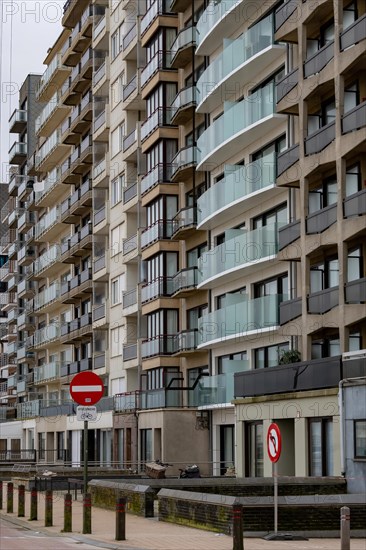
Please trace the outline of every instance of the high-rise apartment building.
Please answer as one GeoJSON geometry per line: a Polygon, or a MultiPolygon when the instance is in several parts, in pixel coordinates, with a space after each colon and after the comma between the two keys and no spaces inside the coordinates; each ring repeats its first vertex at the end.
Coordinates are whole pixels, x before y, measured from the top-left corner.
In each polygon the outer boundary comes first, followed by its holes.
{"type": "Polygon", "coordinates": [[[18,225],[18,236],[26,245],[17,262],[27,276],[17,285],[22,313],[17,324],[24,346],[14,342],[23,375],[33,373],[24,393],[18,392],[18,419],[24,419],[25,447],[34,445],[41,458],[81,462],[82,427],[69,400],[67,385],[75,373],[92,369],[103,377],[106,390],[97,424],[89,430],[89,456],[92,461],[136,466],[158,458],[175,464],[198,463],[204,473],[221,475],[234,466],[239,476],[271,475],[265,437],[269,423],[275,420],[281,428],[287,458],[278,464],[283,475],[338,475],[345,471],[341,450],[344,438],[338,403],[338,386],[341,379],[365,376],[366,329],[364,152],[366,140],[364,61],[366,37],[365,5],[360,1],[275,2],[165,0],[65,2],[62,33],[48,53],[36,98],[45,105],[36,122],[37,150],[28,161],[28,175],[38,179],[33,191],[28,187],[21,197],[27,200],[24,223],[18,225]]]}

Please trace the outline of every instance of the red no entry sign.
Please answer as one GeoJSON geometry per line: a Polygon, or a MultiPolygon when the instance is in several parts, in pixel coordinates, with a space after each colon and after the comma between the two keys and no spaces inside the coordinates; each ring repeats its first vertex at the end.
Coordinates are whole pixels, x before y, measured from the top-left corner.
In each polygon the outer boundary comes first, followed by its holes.
{"type": "Polygon", "coordinates": [[[91,371],[88,371],[76,374],[70,384],[70,394],[73,400],[80,405],[88,406],[96,404],[102,397],[104,392],[103,381],[98,375],[91,371]]]}
{"type": "Polygon", "coordinates": [[[281,452],[282,443],[280,430],[277,424],[273,423],[268,427],[267,438],[267,449],[270,460],[275,463],[279,460],[281,452]]]}

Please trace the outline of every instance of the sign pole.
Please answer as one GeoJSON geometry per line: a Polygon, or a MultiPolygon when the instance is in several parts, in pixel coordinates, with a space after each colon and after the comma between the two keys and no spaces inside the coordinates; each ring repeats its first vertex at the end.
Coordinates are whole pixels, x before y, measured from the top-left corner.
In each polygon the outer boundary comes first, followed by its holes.
{"type": "Polygon", "coordinates": [[[84,461],[83,480],[83,488],[84,496],[87,492],[88,476],[88,421],[84,419],[84,450],[83,448],[84,454],[84,461]]]}
{"type": "Polygon", "coordinates": [[[277,462],[274,462],[273,465],[274,488],[274,531],[275,535],[277,535],[278,529],[278,471],[277,462]]]}

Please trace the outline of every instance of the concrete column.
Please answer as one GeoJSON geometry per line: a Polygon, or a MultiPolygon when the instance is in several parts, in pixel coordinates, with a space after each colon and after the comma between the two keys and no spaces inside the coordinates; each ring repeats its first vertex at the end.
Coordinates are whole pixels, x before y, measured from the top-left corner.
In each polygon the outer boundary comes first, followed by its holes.
{"type": "Polygon", "coordinates": [[[272,463],[269,458],[267,450],[267,445],[266,441],[268,429],[271,423],[272,423],[272,419],[263,419],[263,473],[264,477],[272,477],[272,463]]]}
{"type": "Polygon", "coordinates": [[[306,477],[308,474],[308,469],[307,460],[308,452],[307,433],[306,418],[296,418],[294,424],[294,436],[295,458],[295,476],[300,477],[306,477]]]}
{"type": "Polygon", "coordinates": [[[235,461],[236,475],[239,477],[244,477],[245,473],[244,466],[245,446],[244,437],[244,422],[240,418],[241,411],[242,407],[240,406],[236,406],[237,414],[237,418],[235,426],[235,461]]]}

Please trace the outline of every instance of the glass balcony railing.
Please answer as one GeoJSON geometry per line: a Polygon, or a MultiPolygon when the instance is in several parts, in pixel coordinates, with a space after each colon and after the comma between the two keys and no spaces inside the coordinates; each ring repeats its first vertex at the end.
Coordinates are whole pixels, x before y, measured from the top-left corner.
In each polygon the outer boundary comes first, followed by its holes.
{"type": "Polygon", "coordinates": [[[54,168],[47,176],[47,178],[41,182],[38,186],[42,188],[38,191],[35,191],[35,200],[36,204],[41,201],[44,196],[48,194],[49,191],[55,187],[58,183],[60,179],[60,171],[58,168],[54,168]]]}
{"type": "Polygon", "coordinates": [[[120,394],[114,395],[114,409],[116,412],[123,411],[128,411],[135,410],[139,408],[139,394],[138,390],[133,392],[127,392],[120,394]]]}
{"type": "Polygon", "coordinates": [[[54,74],[58,69],[61,65],[61,54],[57,54],[53,59],[43,74],[39,82],[37,91],[36,95],[38,99],[52,78],[54,74]]]}
{"type": "Polygon", "coordinates": [[[164,108],[160,107],[153,112],[141,126],[141,139],[143,140],[147,138],[151,133],[159,127],[168,126],[172,125],[171,121],[172,115],[172,108],[168,107],[164,108]]]}
{"type": "Polygon", "coordinates": [[[172,295],[173,291],[173,277],[159,277],[145,285],[141,289],[141,302],[144,303],[162,296],[168,297],[172,295]]]}
{"type": "Polygon", "coordinates": [[[161,239],[170,239],[173,233],[173,220],[159,220],[149,227],[144,230],[141,234],[141,248],[144,248],[152,243],[157,241],[161,239]]]}
{"type": "Polygon", "coordinates": [[[176,96],[173,101],[171,105],[172,111],[172,118],[174,118],[175,114],[180,110],[190,105],[195,106],[196,104],[197,90],[196,86],[191,86],[181,90],[176,96]]]}
{"type": "Polygon", "coordinates": [[[58,93],[56,92],[49,101],[44,108],[41,113],[37,118],[35,122],[35,129],[37,133],[40,129],[41,129],[57,108],[59,104],[58,97],[58,93]]]}
{"type": "Polygon", "coordinates": [[[173,278],[173,293],[174,293],[196,287],[198,280],[198,268],[195,266],[180,270],[173,278]]]}
{"type": "Polygon", "coordinates": [[[193,206],[180,209],[173,219],[173,233],[177,233],[179,231],[190,228],[195,227],[197,222],[197,209],[193,206]]]}
{"type": "Polygon", "coordinates": [[[197,30],[198,34],[197,43],[200,44],[212,30],[220,20],[224,18],[226,14],[230,12],[235,6],[239,4],[242,0],[211,0],[208,5],[206,9],[203,13],[199,19],[197,23],[197,30]]]}
{"type": "Polygon", "coordinates": [[[171,47],[172,60],[174,59],[179,51],[183,49],[196,44],[197,31],[195,26],[189,26],[180,31],[171,47]]]}
{"type": "Polygon", "coordinates": [[[194,145],[180,150],[177,155],[173,158],[172,163],[172,178],[174,178],[177,173],[187,167],[195,165],[197,162],[197,149],[194,145]]]}
{"type": "Polygon", "coordinates": [[[173,407],[182,407],[182,390],[171,390],[163,388],[159,389],[140,391],[140,409],[151,409],[173,407]]]}
{"type": "Polygon", "coordinates": [[[243,298],[243,295],[232,295],[231,299],[234,303],[199,318],[198,324],[199,332],[199,345],[206,345],[243,336],[246,334],[253,335],[265,329],[270,329],[279,326],[279,305],[283,299],[288,299],[280,295],[270,295],[254,299],[243,298]]]}
{"type": "Polygon", "coordinates": [[[61,253],[60,252],[60,247],[57,245],[53,245],[45,252],[41,256],[35,260],[34,265],[33,274],[35,275],[40,273],[49,267],[53,264],[60,260],[61,253]]]}
{"type": "Polygon", "coordinates": [[[222,116],[214,121],[203,133],[198,140],[198,163],[202,162],[215,152],[215,150],[236,136],[241,134],[251,126],[275,113],[275,95],[274,82],[270,82],[265,86],[249,96],[245,100],[236,102],[226,102],[224,105],[224,112],[222,116]]]}
{"type": "Polygon", "coordinates": [[[39,293],[35,295],[33,303],[34,310],[36,311],[57,300],[60,296],[60,286],[58,283],[54,283],[39,293]]]}
{"type": "Polygon", "coordinates": [[[278,253],[279,224],[275,223],[261,227],[252,231],[244,231],[239,229],[228,231],[226,236],[235,235],[231,238],[228,238],[224,243],[203,254],[198,261],[198,267],[199,271],[198,284],[205,284],[213,278],[225,276],[226,273],[240,269],[261,261],[265,259],[273,258],[278,253]]]}
{"type": "Polygon", "coordinates": [[[267,17],[255,25],[242,35],[234,40],[225,39],[225,46],[222,53],[212,61],[200,77],[197,83],[197,100],[199,104],[222,83],[221,82],[238,69],[251,58],[274,43],[273,22],[273,16],[272,14],[267,17]]]}
{"type": "Polygon", "coordinates": [[[142,177],[141,182],[141,194],[145,193],[155,186],[161,183],[169,183],[171,180],[173,165],[171,164],[164,164],[160,163],[150,170],[147,174],[142,177]]]}
{"type": "MultiPolygon", "coordinates": [[[[210,376],[205,376],[201,378],[189,397],[190,401],[190,406],[206,406],[230,403],[234,398],[234,372],[230,372],[228,373],[210,376]]],[[[240,361],[232,361],[237,363],[236,368],[239,369],[235,372],[243,372],[249,370],[249,361],[245,360],[240,361]]]]}
{"type": "Polygon", "coordinates": [[[34,369],[34,380],[35,384],[44,382],[50,380],[56,379],[60,377],[60,362],[52,362],[47,364],[46,364],[34,369]]]}
{"type": "Polygon", "coordinates": [[[59,338],[60,334],[60,328],[59,324],[51,324],[41,328],[43,329],[36,330],[33,336],[33,340],[34,346],[38,346],[55,340],[59,338]]]}
{"type": "Polygon", "coordinates": [[[143,342],[142,341],[141,348],[141,354],[142,358],[146,358],[154,356],[159,356],[170,355],[175,353],[175,343],[176,335],[161,335],[143,342]]]}
{"type": "Polygon", "coordinates": [[[197,221],[199,225],[219,211],[229,207],[233,204],[244,199],[252,194],[271,186],[275,185],[276,179],[276,163],[274,157],[269,157],[252,162],[245,166],[225,165],[224,178],[208,189],[202,196],[198,198],[197,207],[197,221]]]}
{"type": "Polygon", "coordinates": [[[153,76],[158,70],[171,70],[171,62],[172,56],[171,51],[158,51],[147,63],[143,69],[141,73],[141,86],[147,85],[147,83],[153,76]]]}
{"type": "Polygon", "coordinates": [[[58,206],[56,206],[48,212],[34,227],[34,236],[37,240],[39,238],[54,225],[59,222],[60,222],[61,216],[60,210],[58,206]]]}
{"type": "Polygon", "coordinates": [[[14,131],[14,133],[18,133],[18,132],[22,127],[26,125],[27,121],[27,111],[25,110],[15,109],[12,114],[9,120],[9,131],[14,131]]]}
{"type": "Polygon", "coordinates": [[[141,35],[143,35],[151,25],[156,18],[160,15],[169,14],[170,2],[169,0],[155,0],[150,6],[141,20],[141,35]]]}
{"type": "Polygon", "coordinates": [[[96,24],[94,28],[93,35],[93,39],[95,40],[102,32],[106,27],[106,18],[104,15],[96,24]]]}
{"type": "Polygon", "coordinates": [[[40,148],[35,161],[36,167],[39,167],[41,164],[50,154],[60,143],[60,132],[57,128],[40,148]]]}

